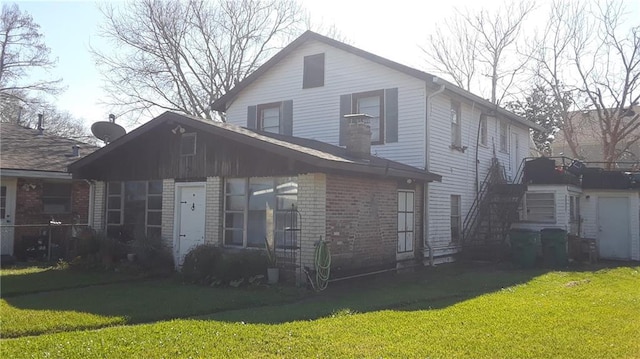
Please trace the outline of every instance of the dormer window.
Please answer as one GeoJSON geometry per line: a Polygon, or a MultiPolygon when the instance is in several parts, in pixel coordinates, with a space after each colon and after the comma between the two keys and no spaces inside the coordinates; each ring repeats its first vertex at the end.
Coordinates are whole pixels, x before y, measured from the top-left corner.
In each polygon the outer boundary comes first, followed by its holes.
{"type": "Polygon", "coordinates": [[[303,82],[303,89],[310,88],[320,87],[324,86],[325,64],[325,58],[324,53],[317,54],[304,57],[303,82]]]}

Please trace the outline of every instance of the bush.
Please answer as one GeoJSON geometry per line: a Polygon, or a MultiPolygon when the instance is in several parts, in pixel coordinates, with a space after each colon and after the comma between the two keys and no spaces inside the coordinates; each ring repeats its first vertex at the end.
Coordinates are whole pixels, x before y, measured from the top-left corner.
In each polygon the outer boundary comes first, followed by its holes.
{"type": "Polygon", "coordinates": [[[250,283],[252,278],[265,273],[267,266],[267,259],[263,252],[247,250],[232,251],[230,250],[224,251],[219,247],[211,245],[200,245],[188,253],[185,258],[182,269],[182,273],[185,279],[191,282],[209,284],[218,283],[227,285],[236,282],[250,283]]]}
{"type": "Polygon", "coordinates": [[[223,253],[222,259],[216,267],[216,277],[226,283],[243,279],[248,280],[252,277],[258,275],[264,275],[267,267],[267,258],[262,252],[256,251],[245,250],[235,252],[229,251],[223,253]]]}
{"type": "Polygon", "coordinates": [[[210,282],[214,277],[216,266],[220,259],[222,254],[220,248],[212,245],[204,244],[205,245],[200,245],[191,250],[185,257],[182,268],[182,274],[187,281],[201,283],[209,281],[210,282]]]}
{"type": "Polygon", "coordinates": [[[160,237],[149,237],[144,239],[134,240],[130,247],[130,253],[135,254],[135,263],[139,265],[143,271],[157,273],[167,273],[172,271],[174,267],[173,258],[171,251],[166,246],[160,237]]]}

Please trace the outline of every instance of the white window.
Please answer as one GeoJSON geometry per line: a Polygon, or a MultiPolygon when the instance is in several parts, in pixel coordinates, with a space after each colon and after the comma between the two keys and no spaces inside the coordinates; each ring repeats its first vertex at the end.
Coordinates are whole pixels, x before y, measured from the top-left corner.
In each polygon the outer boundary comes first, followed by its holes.
{"type": "MultiPolygon", "coordinates": [[[[290,213],[291,209],[297,205],[298,186],[296,177],[269,178],[232,178],[226,179],[225,184],[224,245],[229,246],[263,248],[267,234],[267,227],[273,222],[273,233],[277,248],[284,245],[286,228],[297,228],[296,217],[290,213]]],[[[296,245],[297,239],[297,233],[289,233],[287,245],[296,245]]]]}
{"type": "Polygon", "coordinates": [[[506,122],[504,121],[500,121],[499,131],[499,135],[500,151],[507,152],[508,152],[508,126],[506,122]]]}
{"type": "Polygon", "coordinates": [[[257,125],[259,130],[267,132],[276,133],[280,133],[281,108],[281,104],[280,102],[274,103],[262,105],[258,106],[258,121],[257,125]]]}
{"type": "Polygon", "coordinates": [[[459,148],[461,147],[461,123],[460,125],[461,118],[460,107],[460,103],[452,101],[450,110],[451,122],[451,142],[452,146],[459,148]]]}
{"type": "Polygon", "coordinates": [[[107,187],[107,235],[124,240],[142,239],[150,237],[160,237],[161,233],[162,203],[162,181],[128,181],[126,182],[108,182],[107,187]]]}
{"type": "Polygon", "coordinates": [[[414,201],[414,191],[402,191],[398,191],[398,240],[397,253],[413,252],[414,232],[414,220],[415,216],[414,209],[415,208],[414,201]]]}
{"type": "Polygon", "coordinates": [[[457,243],[461,240],[461,228],[462,224],[461,217],[461,195],[451,195],[450,202],[450,212],[451,234],[451,238],[452,242],[457,243]]]}
{"type": "Polygon", "coordinates": [[[479,141],[481,145],[487,146],[488,142],[487,118],[487,116],[483,115],[482,114],[480,118],[479,131],[479,141]]]}
{"type": "Polygon", "coordinates": [[[548,193],[528,192],[525,194],[524,203],[523,220],[535,222],[551,223],[555,223],[555,197],[554,193],[548,193]]]}
{"type": "Polygon", "coordinates": [[[370,122],[370,126],[372,134],[371,140],[373,144],[379,144],[384,143],[384,110],[383,105],[384,101],[384,93],[383,89],[378,91],[373,91],[362,93],[352,94],[354,113],[371,115],[370,122]]]}

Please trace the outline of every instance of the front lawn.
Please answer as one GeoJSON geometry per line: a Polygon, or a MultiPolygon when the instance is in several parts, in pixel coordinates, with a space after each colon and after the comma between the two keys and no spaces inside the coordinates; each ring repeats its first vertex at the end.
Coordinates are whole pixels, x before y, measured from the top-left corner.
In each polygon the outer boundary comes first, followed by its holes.
{"type": "Polygon", "coordinates": [[[0,269],[1,290],[0,292],[3,298],[23,294],[33,293],[46,291],[82,287],[92,285],[114,283],[133,280],[140,277],[124,273],[120,273],[104,271],[89,271],[85,272],[53,267],[29,267],[4,269],[0,269]]]}
{"type": "MultiPolygon", "coordinates": [[[[1,340],[3,357],[54,357],[58,358],[149,357],[336,357],[527,358],[640,358],[640,341],[636,340],[640,329],[640,267],[622,267],[594,272],[553,272],[545,274],[523,271],[507,272],[469,271],[452,275],[428,275],[405,281],[393,278],[392,282],[369,281],[369,285],[335,283],[326,293],[294,303],[258,308],[222,312],[195,319],[182,319],[131,326],[119,326],[97,330],[75,331],[1,340]],[[492,290],[490,283],[500,281],[507,283],[502,289],[492,290]],[[422,287],[438,289],[420,291],[422,287]]],[[[8,313],[2,308],[3,320],[21,313],[8,313]]],[[[39,308],[19,308],[26,311],[39,311],[45,306],[40,303],[39,308]]],[[[185,298],[190,304],[197,300],[185,298]]]]}

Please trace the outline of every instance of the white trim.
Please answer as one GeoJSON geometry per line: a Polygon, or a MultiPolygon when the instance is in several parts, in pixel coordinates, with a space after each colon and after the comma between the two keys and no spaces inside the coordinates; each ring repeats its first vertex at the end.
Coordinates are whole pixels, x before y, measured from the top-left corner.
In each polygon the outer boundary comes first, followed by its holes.
{"type": "Polygon", "coordinates": [[[0,173],[2,177],[15,177],[32,178],[55,179],[64,179],[71,180],[72,178],[71,173],[64,172],[44,171],[23,170],[7,169],[1,169],[0,173]]]}
{"type": "Polygon", "coordinates": [[[15,233],[14,229],[15,223],[15,217],[17,201],[17,178],[1,178],[0,183],[2,186],[6,186],[5,209],[6,213],[4,214],[9,218],[1,218],[0,229],[2,233],[0,236],[0,241],[7,241],[8,238],[10,243],[6,243],[2,246],[4,250],[1,254],[14,255],[14,238],[15,233]]]}

